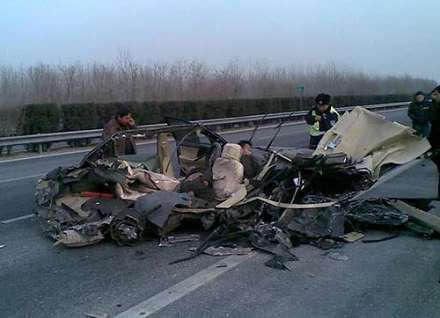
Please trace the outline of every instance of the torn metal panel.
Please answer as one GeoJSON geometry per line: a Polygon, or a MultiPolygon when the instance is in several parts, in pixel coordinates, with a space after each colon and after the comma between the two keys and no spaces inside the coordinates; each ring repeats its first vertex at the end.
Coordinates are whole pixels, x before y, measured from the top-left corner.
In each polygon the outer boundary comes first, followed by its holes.
{"type": "Polygon", "coordinates": [[[83,211],[97,212],[100,217],[106,217],[112,215],[116,215],[125,209],[128,208],[131,203],[130,202],[118,199],[98,198],[86,198],[87,200],[81,207],[83,211]]]}
{"type": "Polygon", "coordinates": [[[170,192],[164,191],[160,191],[141,197],[136,201],[135,205],[135,209],[140,213],[144,213],[147,211],[153,211],[145,215],[147,220],[155,225],[160,228],[164,228],[173,211],[173,209],[177,206],[189,207],[191,204],[190,198],[187,194],[183,193],[170,192]],[[154,207],[160,207],[158,208],[153,210],[154,207]]]}
{"type": "Polygon", "coordinates": [[[440,217],[439,217],[428,212],[425,212],[414,207],[402,201],[398,200],[390,200],[387,201],[390,205],[415,219],[419,221],[423,224],[433,229],[438,233],[440,233],[440,217]]]}
{"type": "Polygon", "coordinates": [[[89,214],[84,210],[82,208],[83,204],[89,200],[89,198],[87,198],[79,196],[70,195],[66,195],[59,198],[56,200],[56,204],[59,206],[65,205],[76,212],[79,216],[83,218],[87,218],[89,214]]]}
{"type": "Polygon", "coordinates": [[[289,230],[307,237],[308,238],[337,237],[344,235],[344,213],[340,206],[335,205],[331,207],[302,210],[297,209],[292,211],[291,219],[287,226],[289,230]]]}
{"type": "Polygon", "coordinates": [[[378,177],[382,166],[386,164],[405,164],[415,159],[423,154],[431,148],[428,141],[416,135],[414,130],[395,122],[388,121],[382,116],[367,110],[361,107],[356,107],[350,113],[346,112],[333,128],[324,135],[313,155],[325,155],[337,153],[345,153],[354,161],[359,161],[368,155],[372,155],[373,167],[373,175],[378,177]]]}
{"type": "Polygon", "coordinates": [[[321,208],[330,207],[336,204],[336,202],[334,201],[322,203],[304,204],[288,204],[290,203],[277,202],[266,198],[260,197],[254,197],[247,200],[238,203],[237,205],[239,206],[251,203],[251,202],[260,201],[271,205],[275,207],[283,208],[288,209],[306,209],[321,208]]]}
{"type": "Polygon", "coordinates": [[[393,207],[386,204],[387,202],[383,200],[369,200],[367,201],[359,201],[348,204],[345,208],[346,212],[346,217],[352,222],[368,225],[391,226],[399,226],[403,225],[408,222],[408,215],[402,212],[398,209],[393,207]]]}

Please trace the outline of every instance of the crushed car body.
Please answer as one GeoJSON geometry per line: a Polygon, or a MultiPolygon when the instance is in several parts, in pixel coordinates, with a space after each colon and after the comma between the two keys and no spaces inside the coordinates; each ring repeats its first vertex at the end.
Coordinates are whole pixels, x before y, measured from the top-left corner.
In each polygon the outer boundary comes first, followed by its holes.
{"type": "Polygon", "coordinates": [[[75,167],[57,168],[38,181],[36,192],[36,212],[45,233],[59,245],[74,247],[86,246],[110,239],[121,245],[132,245],[144,238],[160,237],[161,241],[187,222],[198,222],[201,231],[209,231],[197,248],[183,261],[204,253],[212,255],[229,255],[259,250],[274,257],[265,265],[280,269],[289,269],[288,263],[297,260],[293,248],[300,244],[310,244],[323,249],[331,249],[361,238],[369,227],[384,227],[398,229],[411,229],[411,222],[418,223],[419,233],[435,233],[431,225],[421,213],[408,210],[398,199],[437,199],[438,172],[429,157],[429,142],[415,134],[411,128],[387,120],[382,116],[358,107],[349,113],[345,113],[337,124],[325,134],[316,150],[271,147],[272,142],[266,147],[253,147],[261,165],[259,173],[250,180],[244,179],[244,168],[240,161],[240,146],[229,142],[220,135],[204,126],[175,119],[167,119],[168,127],[153,129],[139,129],[118,133],[98,145],[75,167]],[[115,155],[118,140],[133,136],[153,136],[156,140],[156,154],[148,156],[144,154],[115,155]],[[410,179],[421,175],[427,176],[409,188],[410,179]]]}

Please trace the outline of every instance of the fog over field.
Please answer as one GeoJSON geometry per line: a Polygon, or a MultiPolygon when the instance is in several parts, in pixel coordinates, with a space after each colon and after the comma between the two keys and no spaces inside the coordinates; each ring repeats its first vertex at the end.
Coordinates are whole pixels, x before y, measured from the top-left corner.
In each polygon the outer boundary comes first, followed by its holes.
{"type": "Polygon", "coordinates": [[[97,101],[248,98],[285,96],[293,96],[299,93],[296,87],[304,87],[304,94],[311,95],[321,91],[343,95],[411,93],[420,89],[429,91],[440,79],[440,42],[437,38],[440,2],[433,0],[409,2],[395,0],[385,1],[359,1],[337,0],[288,1],[230,0],[217,1],[139,0],[121,1],[117,0],[69,1],[43,0],[3,0],[0,27],[2,31],[2,45],[0,51],[0,106],[10,106],[33,102],[54,102],[59,103],[97,101]]]}

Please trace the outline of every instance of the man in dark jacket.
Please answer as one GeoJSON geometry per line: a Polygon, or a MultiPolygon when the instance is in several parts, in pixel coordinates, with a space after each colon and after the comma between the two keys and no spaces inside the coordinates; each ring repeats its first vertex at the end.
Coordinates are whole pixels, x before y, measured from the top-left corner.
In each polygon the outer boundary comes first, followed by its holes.
{"type": "Polygon", "coordinates": [[[308,130],[310,137],[310,143],[309,145],[310,149],[316,149],[317,146],[325,133],[333,127],[339,119],[339,114],[330,104],[331,95],[321,93],[315,98],[316,106],[311,110],[308,113],[305,117],[306,123],[309,125],[308,130]]]}
{"type": "Polygon", "coordinates": [[[429,114],[429,120],[431,124],[431,130],[428,138],[430,142],[433,149],[440,149],[440,86],[437,86],[431,93],[432,99],[432,103],[429,114]]]}
{"type": "MultiPolygon", "coordinates": [[[[114,134],[118,132],[137,128],[136,127],[135,122],[128,108],[124,107],[121,107],[115,116],[104,126],[103,135],[103,139],[108,139],[114,134]]],[[[115,143],[115,149],[116,155],[131,154],[136,154],[136,144],[131,136],[126,136],[118,139],[115,143]]]]}
{"type": "MultiPolygon", "coordinates": [[[[437,168],[440,172],[440,86],[437,86],[431,93],[432,100],[432,104],[430,108],[429,118],[431,125],[431,130],[428,139],[432,147],[434,154],[432,159],[437,166],[437,168]]],[[[439,199],[440,197],[440,179],[439,181],[439,199]]]]}
{"type": "Polygon", "coordinates": [[[425,99],[425,94],[420,91],[414,95],[413,100],[410,104],[408,110],[408,116],[412,121],[412,127],[416,130],[417,134],[423,137],[428,137],[430,130],[430,126],[429,116],[430,108],[428,104],[425,99]]]}
{"type": "Polygon", "coordinates": [[[241,152],[241,156],[240,161],[242,164],[244,168],[244,178],[249,179],[249,180],[257,176],[261,169],[260,163],[258,161],[252,153],[252,143],[248,140],[242,140],[238,143],[242,148],[241,152]]]}

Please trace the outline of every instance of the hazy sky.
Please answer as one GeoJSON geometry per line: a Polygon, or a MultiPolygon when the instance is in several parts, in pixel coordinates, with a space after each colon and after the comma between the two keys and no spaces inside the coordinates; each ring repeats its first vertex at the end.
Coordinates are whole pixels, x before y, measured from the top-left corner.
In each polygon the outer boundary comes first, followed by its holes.
{"type": "Polygon", "coordinates": [[[307,64],[334,62],[338,65],[348,66],[368,72],[401,74],[407,73],[440,81],[440,0],[303,0],[299,1],[265,0],[99,0],[0,0],[0,27],[1,33],[0,64],[27,65],[39,62],[50,63],[93,62],[112,62],[121,51],[127,50],[137,62],[172,61],[182,58],[197,59],[212,64],[222,64],[232,59],[247,61],[265,60],[274,65],[307,64]]]}

